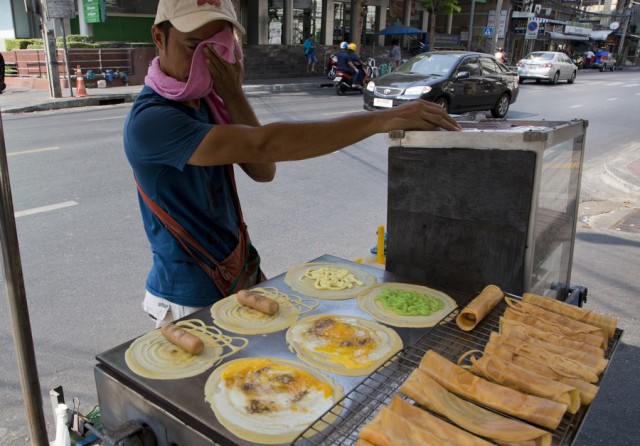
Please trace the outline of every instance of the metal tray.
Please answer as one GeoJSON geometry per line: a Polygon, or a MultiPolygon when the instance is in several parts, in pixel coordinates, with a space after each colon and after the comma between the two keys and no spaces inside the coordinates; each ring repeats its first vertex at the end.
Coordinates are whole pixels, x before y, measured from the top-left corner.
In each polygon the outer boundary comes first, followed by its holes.
{"type": "MultiPolygon", "coordinates": [[[[462,354],[473,349],[483,350],[491,333],[498,330],[499,317],[503,314],[507,306],[503,299],[492,311],[472,332],[464,332],[457,327],[455,319],[460,310],[456,309],[414,344],[402,350],[355,388],[323,416],[298,437],[292,444],[297,446],[318,445],[355,445],[359,430],[374,417],[380,408],[390,403],[393,396],[411,372],[417,368],[426,351],[432,349],[455,363],[462,354]],[[331,413],[338,417],[328,428],[320,429],[327,424],[324,419],[331,413]]],[[[593,405],[597,400],[597,396],[590,406],[582,406],[576,414],[566,413],[558,428],[552,432],[553,445],[571,445],[577,436],[582,423],[593,405]]],[[[614,335],[610,340],[604,356],[610,360],[617,349],[623,331],[617,328],[614,335]]],[[[596,385],[600,386],[609,368],[610,361],[596,385]]]]}

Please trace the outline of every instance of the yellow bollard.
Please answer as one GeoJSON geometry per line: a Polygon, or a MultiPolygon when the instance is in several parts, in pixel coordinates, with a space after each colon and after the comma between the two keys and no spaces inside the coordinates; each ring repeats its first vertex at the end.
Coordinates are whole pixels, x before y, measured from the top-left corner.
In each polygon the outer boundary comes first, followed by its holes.
{"type": "Polygon", "coordinates": [[[376,263],[381,264],[385,264],[385,258],[384,249],[385,245],[384,236],[384,226],[378,226],[377,236],[378,236],[377,246],[376,263]]]}

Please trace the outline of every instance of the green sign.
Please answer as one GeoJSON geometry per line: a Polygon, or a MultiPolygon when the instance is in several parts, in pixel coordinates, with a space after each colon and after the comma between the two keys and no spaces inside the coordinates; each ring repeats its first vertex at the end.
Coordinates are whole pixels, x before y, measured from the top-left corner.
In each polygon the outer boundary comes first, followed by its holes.
{"type": "Polygon", "coordinates": [[[105,0],[83,0],[83,4],[84,14],[85,23],[98,23],[106,21],[106,11],[105,0]]]}

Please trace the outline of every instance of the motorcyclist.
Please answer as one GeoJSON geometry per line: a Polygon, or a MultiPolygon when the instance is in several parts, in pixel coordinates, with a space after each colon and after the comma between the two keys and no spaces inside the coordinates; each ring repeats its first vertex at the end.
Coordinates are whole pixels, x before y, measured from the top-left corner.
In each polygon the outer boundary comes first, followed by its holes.
{"type": "Polygon", "coordinates": [[[495,58],[499,61],[506,64],[507,62],[508,64],[508,58],[505,52],[503,47],[498,47],[494,55],[495,58]]]}
{"type": "Polygon", "coordinates": [[[360,63],[359,58],[355,52],[357,48],[354,43],[348,44],[345,42],[341,42],[341,51],[337,53],[338,62],[337,65],[337,69],[352,77],[352,86],[356,88],[362,88],[360,84],[360,70],[357,68],[360,63]]]}

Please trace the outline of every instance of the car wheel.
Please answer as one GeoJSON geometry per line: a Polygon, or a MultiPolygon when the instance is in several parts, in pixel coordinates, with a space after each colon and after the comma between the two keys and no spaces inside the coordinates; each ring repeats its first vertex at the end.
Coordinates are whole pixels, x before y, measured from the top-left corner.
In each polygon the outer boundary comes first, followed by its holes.
{"type": "Polygon", "coordinates": [[[509,97],[505,92],[499,99],[495,107],[491,111],[492,116],[495,118],[503,118],[507,113],[509,109],[510,101],[509,97]]]}
{"type": "Polygon", "coordinates": [[[449,112],[449,102],[446,97],[441,97],[437,99],[433,102],[443,108],[446,112],[449,112]]]}
{"type": "Polygon", "coordinates": [[[601,72],[604,72],[606,67],[606,65],[602,66],[599,68],[600,73],[601,72]]]}
{"type": "Polygon", "coordinates": [[[557,71],[554,75],[551,81],[551,84],[556,85],[558,82],[560,75],[559,71],[557,71]]]}
{"type": "Polygon", "coordinates": [[[539,84],[541,83],[541,79],[536,79],[536,83],[539,84]]]}
{"type": "Polygon", "coordinates": [[[569,84],[575,83],[574,82],[576,78],[577,72],[575,71],[574,70],[571,76],[567,81],[568,85],[569,84]]]}

